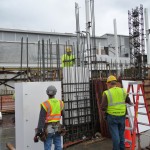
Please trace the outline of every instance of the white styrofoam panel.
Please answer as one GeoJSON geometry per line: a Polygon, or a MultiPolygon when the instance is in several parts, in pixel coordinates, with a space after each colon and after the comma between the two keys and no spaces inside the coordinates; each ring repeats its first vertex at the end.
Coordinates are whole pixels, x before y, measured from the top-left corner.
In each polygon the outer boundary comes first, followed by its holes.
{"type": "MultiPolygon", "coordinates": [[[[138,121],[144,123],[148,123],[146,124],[150,123],[148,121],[148,117],[144,115],[140,115],[139,113],[138,117],[138,121]]],[[[150,128],[150,127],[144,125],[140,125],[139,123],[139,132],[143,132],[149,130],[150,128]]],[[[124,87],[127,91],[128,85],[128,83],[133,81],[123,80],[122,79],[123,89],[124,87]]],[[[144,112],[142,113],[146,112],[146,109],[144,108],[140,108],[139,107],[138,112],[144,112]]],[[[142,96],[141,97],[140,95],[139,100],[140,103],[144,103],[144,100],[142,96]]],[[[132,106],[133,107],[129,107],[131,108],[131,112],[134,117],[134,107],[132,106]]],[[[137,86],[137,85],[133,85],[134,91],[136,94],[137,86]]],[[[132,102],[133,102],[133,99],[131,94],[129,94],[129,96],[132,102]]],[[[142,93],[141,90],[140,93],[142,93]]],[[[134,80],[133,82],[135,82],[134,80]]],[[[131,93],[131,90],[130,91],[131,93]]]]}
{"type": "MultiPolygon", "coordinates": [[[[35,128],[37,128],[39,116],[40,108],[40,104],[48,99],[48,97],[46,93],[46,90],[48,86],[53,85],[57,88],[56,98],[60,99],[62,98],[61,93],[61,82],[59,81],[51,82],[30,82],[16,83],[15,86],[15,97],[16,95],[15,103],[15,107],[16,127],[16,149],[19,150],[42,150],[44,149],[44,145],[40,140],[38,143],[34,143],[33,139],[35,135],[35,128]]],[[[54,149],[54,146],[51,148],[54,149]]]]}

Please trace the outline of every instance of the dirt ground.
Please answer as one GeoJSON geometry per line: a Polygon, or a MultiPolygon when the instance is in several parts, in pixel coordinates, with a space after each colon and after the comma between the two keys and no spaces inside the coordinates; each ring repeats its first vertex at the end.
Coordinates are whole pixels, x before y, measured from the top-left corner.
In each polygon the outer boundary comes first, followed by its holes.
{"type": "MultiPolygon", "coordinates": [[[[15,148],[15,129],[14,118],[14,114],[7,114],[3,115],[3,122],[0,123],[0,150],[8,150],[7,146],[6,148],[6,143],[11,143],[15,148]]],[[[111,150],[112,148],[112,144],[111,139],[106,139],[106,138],[104,139],[98,139],[84,142],[74,145],[71,146],[67,148],[64,149],[66,150],[111,150]]],[[[150,143],[150,137],[146,136],[141,136],[141,148],[143,148],[149,145],[150,143]]],[[[150,130],[146,132],[144,132],[148,135],[150,135],[150,130]]],[[[134,148],[137,149],[137,148],[138,147],[134,148]]],[[[147,150],[149,149],[144,149],[147,150]]]]}

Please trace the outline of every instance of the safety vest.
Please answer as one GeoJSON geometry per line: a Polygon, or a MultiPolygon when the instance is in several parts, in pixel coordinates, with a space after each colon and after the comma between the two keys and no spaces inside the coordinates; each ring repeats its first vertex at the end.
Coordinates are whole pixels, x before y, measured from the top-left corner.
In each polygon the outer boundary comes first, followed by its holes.
{"type": "Polygon", "coordinates": [[[74,65],[74,57],[75,59],[74,55],[70,55],[64,54],[61,59],[62,61],[62,67],[70,67],[74,65]],[[66,61],[66,62],[65,63],[65,61],[66,61]],[[67,63],[67,61],[68,61],[68,62],[67,63]]]}
{"type": "Polygon", "coordinates": [[[115,116],[121,116],[125,115],[126,110],[126,106],[125,101],[127,94],[125,90],[125,89],[117,87],[114,87],[110,89],[103,92],[106,94],[108,102],[107,113],[115,116]]]}
{"type": "Polygon", "coordinates": [[[59,100],[55,98],[50,98],[52,99],[49,99],[41,104],[41,105],[45,110],[47,112],[45,121],[46,123],[51,122],[56,122],[60,121],[61,117],[61,112],[63,109],[64,105],[63,101],[59,100]]]}

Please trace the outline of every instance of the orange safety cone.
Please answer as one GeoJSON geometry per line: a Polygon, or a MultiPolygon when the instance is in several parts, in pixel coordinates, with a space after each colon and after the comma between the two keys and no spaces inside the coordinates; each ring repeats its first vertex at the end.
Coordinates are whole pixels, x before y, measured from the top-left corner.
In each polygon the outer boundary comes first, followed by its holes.
{"type": "MultiPolygon", "coordinates": [[[[131,141],[132,143],[131,131],[128,129],[126,129],[124,134],[125,140],[131,141]]],[[[129,119],[126,119],[125,122],[125,127],[126,127],[130,128],[129,119]]],[[[125,148],[130,148],[132,146],[127,142],[125,142],[125,148]]]]}

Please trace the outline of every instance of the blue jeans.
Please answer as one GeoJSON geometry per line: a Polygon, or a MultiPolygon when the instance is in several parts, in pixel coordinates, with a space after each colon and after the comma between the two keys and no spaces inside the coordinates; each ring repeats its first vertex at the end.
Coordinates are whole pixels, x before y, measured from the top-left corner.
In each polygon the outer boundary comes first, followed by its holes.
{"type": "Polygon", "coordinates": [[[107,121],[110,133],[112,138],[113,144],[113,150],[124,150],[125,148],[124,142],[125,138],[124,140],[125,123],[125,116],[115,116],[108,114],[107,115],[107,121]]]}
{"type": "Polygon", "coordinates": [[[62,150],[61,143],[61,138],[60,134],[56,133],[48,133],[48,136],[45,142],[44,143],[44,150],[51,150],[52,143],[53,145],[54,143],[55,150],[62,150]]]}

